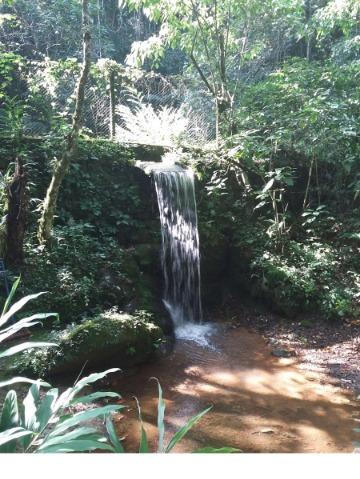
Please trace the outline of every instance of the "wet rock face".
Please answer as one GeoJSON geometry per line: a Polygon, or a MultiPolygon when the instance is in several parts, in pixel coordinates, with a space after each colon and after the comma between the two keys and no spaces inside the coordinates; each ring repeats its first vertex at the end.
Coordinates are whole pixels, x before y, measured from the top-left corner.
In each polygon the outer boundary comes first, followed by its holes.
{"type": "Polygon", "coordinates": [[[145,361],[152,355],[161,344],[163,337],[163,333],[160,327],[154,323],[152,315],[144,311],[138,311],[132,315],[111,310],[92,319],[87,320],[72,328],[58,333],[56,338],[51,341],[58,343],[58,348],[49,348],[30,355],[23,355],[16,364],[16,370],[38,377],[45,377],[51,375],[64,374],[79,371],[85,365],[89,372],[108,365],[114,367],[127,368],[145,361]]]}
{"type": "Polygon", "coordinates": [[[222,302],[226,291],[226,280],[228,272],[228,244],[225,237],[219,237],[215,244],[207,241],[200,235],[201,270],[202,288],[202,300],[205,308],[211,308],[219,306],[222,302]]]}

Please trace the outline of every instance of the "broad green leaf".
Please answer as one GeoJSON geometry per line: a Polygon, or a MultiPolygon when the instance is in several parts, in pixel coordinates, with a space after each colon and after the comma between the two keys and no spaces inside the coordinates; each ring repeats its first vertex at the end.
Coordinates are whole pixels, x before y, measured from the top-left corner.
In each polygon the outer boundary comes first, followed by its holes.
{"type": "Polygon", "coordinates": [[[116,433],[114,425],[112,419],[110,415],[108,415],[106,419],[106,427],[109,438],[112,445],[115,453],[125,453],[125,451],[116,433]]]}
{"type": "Polygon", "coordinates": [[[93,373],[86,377],[79,380],[74,386],[74,390],[77,392],[87,385],[95,382],[103,378],[110,373],[120,371],[120,369],[118,368],[112,368],[105,371],[98,373],[93,373]]]}
{"type": "Polygon", "coordinates": [[[92,409],[74,414],[73,416],[61,423],[57,425],[53,431],[49,435],[49,437],[54,437],[62,433],[71,427],[77,426],[79,423],[93,419],[100,416],[104,416],[108,414],[119,410],[125,408],[125,406],[117,405],[108,405],[106,406],[92,409]]]}
{"type": "Polygon", "coordinates": [[[88,427],[79,427],[72,431],[66,433],[62,435],[57,436],[53,438],[46,438],[42,443],[39,448],[39,453],[41,450],[54,445],[64,444],[68,441],[78,439],[87,439],[91,438],[92,439],[101,438],[104,436],[97,434],[96,428],[88,427]]]}
{"type": "Polygon", "coordinates": [[[113,448],[105,442],[100,442],[99,440],[83,439],[69,441],[64,444],[60,444],[48,447],[37,452],[42,453],[73,453],[94,450],[105,450],[113,452],[113,448]]]}
{"type": "Polygon", "coordinates": [[[0,421],[0,432],[9,429],[19,426],[19,413],[18,408],[17,395],[14,390],[10,390],[7,394],[4,401],[0,421]]]}
{"type": "Polygon", "coordinates": [[[55,347],[58,345],[54,343],[40,342],[25,342],[18,345],[12,347],[0,353],[0,358],[11,356],[25,350],[29,349],[38,348],[51,347],[55,347]]]}
{"type": "MultiPolygon", "coordinates": [[[[11,441],[27,436],[33,435],[33,432],[20,427],[16,427],[5,431],[0,433],[0,445],[1,447],[11,441]]],[[[1,452],[3,452],[2,449],[1,452]]]]}
{"type": "Polygon", "coordinates": [[[68,388],[60,395],[54,406],[54,412],[59,411],[59,410],[69,406],[73,397],[75,396],[74,388],[68,388]]]}
{"type": "MultiPolygon", "coordinates": [[[[38,383],[34,383],[29,389],[28,393],[24,399],[23,402],[24,409],[23,414],[23,418],[22,423],[23,427],[34,432],[38,432],[38,423],[36,414],[38,405],[40,401],[40,388],[38,383]]],[[[24,438],[23,443],[24,448],[28,447],[28,438],[24,438]]]]}
{"type": "Polygon", "coordinates": [[[80,392],[81,389],[90,384],[104,377],[109,373],[114,372],[120,370],[117,368],[113,368],[106,371],[99,373],[94,373],[80,380],[71,388],[69,388],[61,394],[55,406],[55,410],[58,410],[62,408],[66,407],[70,405],[74,399],[75,395],[80,392]]]}
{"type": "Polygon", "coordinates": [[[138,415],[140,423],[141,431],[140,441],[139,448],[139,453],[149,453],[149,450],[147,437],[145,429],[144,429],[140,406],[138,401],[136,397],[135,400],[137,405],[138,415]]]}
{"type": "Polygon", "coordinates": [[[206,447],[197,450],[193,452],[196,453],[235,453],[242,452],[240,449],[229,447],[214,448],[212,447],[206,447]]]}
{"type": "Polygon", "coordinates": [[[5,302],[1,316],[2,318],[7,311],[11,303],[16,291],[20,281],[21,277],[19,276],[15,281],[12,286],[11,290],[5,302]]]}
{"type": "Polygon", "coordinates": [[[157,382],[158,388],[158,413],[157,417],[158,435],[158,452],[160,453],[164,452],[164,442],[165,426],[164,422],[165,410],[165,403],[163,399],[163,395],[161,386],[157,378],[150,378],[153,379],[157,382]]]}
{"type": "Polygon", "coordinates": [[[8,328],[6,332],[4,332],[0,333],[0,343],[4,342],[7,339],[14,335],[19,331],[22,329],[32,327],[41,323],[38,321],[33,321],[35,322],[24,323],[20,325],[16,324],[13,328],[8,328]]]}
{"type": "Polygon", "coordinates": [[[27,303],[33,299],[35,299],[41,295],[46,293],[44,292],[40,292],[40,293],[29,295],[21,299],[12,305],[10,309],[4,314],[0,317],[0,327],[4,325],[11,317],[24,307],[27,303]]]}
{"type": "Polygon", "coordinates": [[[146,432],[143,426],[143,422],[141,422],[141,436],[139,448],[139,453],[149,453],[149,449],[148,444],[146,432]]]}
{"type": "Polygon", "coordinates": [[[275,179],[273,178],[269,180],[264,187],[262,191],[262,193],[264,193],[271,189],[274,183],[275,179]]]}
{"type": "Polygon", "coordinates": [[[212,406],[211,406],[192,418],[181,428],[176,432],[170,441],[165,451],[166,453],[170,452],[173,448],[188,432],[202,417],[212,409],[212,406]]]}
{"type": "Polygon", "coordinates": [[[81,403],[83,404],[90,403],[98,399],[109,398],[118,398],[122,397],[118,394],[114,392],[103,392],[99,391],[94,393],[93,393],[86,396],[82,396],[71,401],[71,405],[73,405],[81,403]]]}
{"type": "Polygon", "coordinates": [[[47,387],[47,388],[51,387],[50,384],[41,380],[35,380],[23,377],[15,377],[1,382],[0,383],[0,388],[3,387],[8,386],[19,383],[39,384],[42,387],[47,387]]]}
{"type": "Polygon", "coordinates": [[[1,330],[1,334],[2,333],[16,329],[21,329],[19,326],[24,327],[21,325],[26,324],[28,328],[28,324],[35,322],[34,321],[38,322],[49,317],[58,317],[58,313],[38,313],[21,319],[19,320],[15,323],[1,330]]]}
{"type": "Polygon", "coordinates": [[[38,429],[39,431],[43,430],[48,423],[54,412],[54,405],[58,397],[58,388],[53,388],[48,391],[42,400],[40,404],[37,409],[36,415],[38,423],[38,429]]]}
{"type": "MultiPolygon", "coordinates": [[[[0,431],[3,431],[19,427],[19,413],[18,409],[17,396],[15,391],[11,390],[7,394],[4,401],[0,422],[0,431]]],[[[6,453],[10,453],[15,452],[16,446],[16,439],[5,444],[1,448],[1,452],[6,453]]]]}

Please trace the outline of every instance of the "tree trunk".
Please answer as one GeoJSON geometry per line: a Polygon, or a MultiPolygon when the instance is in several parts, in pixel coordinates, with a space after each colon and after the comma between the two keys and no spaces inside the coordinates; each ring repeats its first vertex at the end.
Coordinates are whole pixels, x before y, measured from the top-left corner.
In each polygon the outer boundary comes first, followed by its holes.
{"type": "Polygon", "coordinates": [[[49,242],[51,235],[59,191],[63,180],[69,168],[70,163],[76,151],[81,123],[81,119],[84,101],[85,89],[89,73],[91,60],[90,51],[90,21],[88,5],[90,0],[82,0],[83,49],[83,65],[76,91],[76,100],[75,109],[72,120],[72,124],[70,132],[65,139],[64,150],[60,159],[56,164],[54,168],[53,175],[44,200],[42,215],[39,222],[38,237],[40,244],[45,244],[49,242]]]}
{"type": "Polygon", "coordinates": [[[6,221],[6,263],[10,266],[18,266],[22,264],[23,260],[23,246],[26,227],[26,218],[28,198],[26,192],[26,186],[27,180],[22,161],[20,157],[16,157],[15,173],[7,189],[8,203],[8,209],[6,221]]]}
{"type": "Polygon", "coordinates": [[[114,71],[110,71],[109,76],[109,93],[110,111],[109,115],[110,115],[109,119],[110,135],[110,139],[114,140],[115,134],[115,75],[114,71]]]}
{"type": "Polygon", "coordinates": [[[219,148],[220,136],[220,111],[219,102],[217,98],[215,98],[215,133],[216,147],[219,148]]]}

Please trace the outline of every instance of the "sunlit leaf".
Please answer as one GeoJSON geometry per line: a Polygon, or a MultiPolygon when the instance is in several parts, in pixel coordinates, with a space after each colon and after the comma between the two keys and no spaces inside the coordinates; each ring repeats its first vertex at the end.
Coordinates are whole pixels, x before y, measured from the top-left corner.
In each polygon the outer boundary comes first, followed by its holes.
{"type": "Polygon", "coordinates": [[[171,451],[179,441],[183,440],[182,439],[199,420],[212,409],[212,405],[210,407],[206,409],[198,414],[194,416],[181,428],[176,432],[170,441],[165,451],[167,453],[171,451]]]}
{"type": "Polygon", "coordinates": [[[99,391],[88,395],[77,398],[71,401],[71,405],[79,404],[80,403],[84,404],[93,402],[94,401],[99,399],[110,398],[118,398],[122,397],[117,393],[113,392],[103,392],[99,391]]]}
{"type": "Polygon", "coordinates": [[[28,349],[38,348],[51,347],[55,347],[58,345],[54,343],[40,342],[25,342],[18,345],[12,347],[0,353],[0,358],[11,356],[28,349]]]}
{"type": "Polygon", "coordinates": [[[217,453],[234,453],[243,452],[239,449],[238,449],[230,447],[224,447],[218,448],[208,447],[204,447],[193,452],[196,453],[212,453],[210,454],[217,453]]]}
{"type": "Polygon", "coordinates": [[[13,385],[19,383],[26,383],[33,384],[38,383],[40,386],[49,388],[50,386],[51,388],[50,384],[44,381],[38,379],[36,380],[31,379],[23,377],[13,377],[13,378],[0,382],[0,388],[3,387],[13,385]]]}
{"type": "Polygon", "coordinates": [[[157,382],[158,388],[158,412],[157,416],[158,436],[158,452],[164,452],[164,442],[165,426],[164,422],[165,408],[165,403],[163,399],[162,389],[160,384],[157,378],[150,378],[153,379],[157,382]]]}
{"type": "Polygon", "coordinates": [[[29,295],[21,299],[12,305],[8,311],[0,317],[0,327],[2,326],[10,319],[30,301],[33,299],[35,299],[41,295],[45,294],[45,292],[42,292],[30,295],[29,295]]]}
{"type": "Polygon", "coordinates": [[[102,407],[88,410],[76,413],[68,419],[56,426],[54,430],[49,434],[49,437],[54,437],[62,433],[68,429],[72,427],[76,426],[80,423],[93,419],[100,416],[105,416],[110,413],[117,411],[124,408],[126,406],[116,405],[108,405],[102,407]]]}
{"type": "Polygon", "coordinates": [[[108,415],[106,419],[106,427],[111,443],[112,444],[114,448],[114,452],[119,453],[125,453],[124,449],[121,443],[121,442],[117,436],[113,422],[110,415],[108,415]]]}

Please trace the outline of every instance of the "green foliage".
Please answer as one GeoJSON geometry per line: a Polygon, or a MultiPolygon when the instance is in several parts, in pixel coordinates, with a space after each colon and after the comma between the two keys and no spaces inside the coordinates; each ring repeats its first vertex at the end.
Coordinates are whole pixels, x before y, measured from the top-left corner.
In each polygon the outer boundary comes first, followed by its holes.
{"type": "MultiPolygon", "coordinates": [[[[61,395],[56,387],[49,390],[41,396],[40,389],[41,385],[50,388],[50,385],[40,380],[33,380],[21,377],[14,377],[1,383],[0,388],[18,383],[33,383],[23,401],[19,402],[16,392],[12,389],[6,394],[2,408],[0,419],[0,452],[4,453],[25,452],[78,452],[99,449],[114,451],[113,447],[107,442],[107,438],[93,427],[82,427],[83,422],[106,415],[125,407],[117,405],[111,405],[95,408],[74,414],[69,418],[68,412],[73,403],[80,402],[82,398],[74,399],[84,388],[118,369],[111,369],[101,373],[96,373],[76,381],[73,387],[66,389],[61,395]]],[[[53,314],[37,314],[14,321],[14,316],[31,300],[39,297],[42,293],[27,296],[11,305],[12,300],[19,284],[19,278],[13,285],[0,317],[0,345],[23,329],[32,327],[53,314]]],[[[2,350],[0,354],[0,359],[14,355],[21,351],[56,346],[55,344],[40,342],[28,342],[15,345],[2,350]]],[[[108,397],[109,393],[98,393],[95,399],[102,397],[108,397]]]]}
{"type": "Polygon", "coordinates": [[[358,316],[360,309],[357,294],[357,290],[360,278],[360,271],[348,271],[349,252],[343,249],[339,251],[334,247],[316,242],[308,244],[302,244],[291,241],[282,254],[277,254],[267,251],[254,258],[251,264],[251,268],[255,291],[269,301],[276,309],[290,316],[301,313],[312,313],[316,311],[328,319],[335,319],[358,316]]]}
{"type": "Polygon", "coordinates": [[[237,110],[239,130],[253,132],[243,142],[243,156],[251,157],[258,170],[267,173],[273,164],[296,168],[296,175],[306,176],[306,169],[312,168],[310,193],[315,199],[325,197],[331,201],[330,194],[337,200],[352,202],[357,187],[358,176],[357,159],[359,155],[359,145],[357,141],[359,109],[359,67],[356,63],[342,66],[337,66],[330,63],[306,62],[302,60],[292,60],[280,70],[270,75],[267,79],[244,90],[241,107],[237,110]]]}
{"type": "MultiPolygon", "coordinates": [[[[329,197],[326,205],[316,205],[317,195],[311,197],[314,207],[302,207],[307,181],[299,182],[302,171],[297,163],[293,162],[292,167],[284,166],[284,156],[280,153],[267,162],[249,154],[262,154],[263,150],[255,150],[264,145],[250,137],[244,138],[238,146],[226,152],[222,158],[205,158],[194,163],[200,178],[198,204],[199,212],[200,240],[203,264],[202,271],[205,284],[213,274],[217,285],[221,276],[232,292],[245,291],[274,309],[288,316],[303,314],[320,315],[328,319],[357,318],[360,312],[359,294],[360,257],[357,232],[359,227],[353,210],[339,216],[338,207],[346,211],[344,203],[339,206],[335,198],[329,197]],[[277,214],[282,229],[274,229],[277,214]],[[285,226],[281,225],[285,217],[285,226]],[[294,192],[293,182],[297,188],[294,192]]],[[[354,201],[351,194],[347,201],[354,201]]]]}
{"type": "Polygon", "coordinates": [[[357,25],[360,19],[360,6],[358,0],[344,0],[340,2],[335,0],[329,0],[325,6],[317,11],[314,20],[314,26],[319,37],[329,36],[340,31],[344,36],[349,37],[353,31],[357,29],[356,25],[357,25]]]}
{"type": "Polygon", "coordinates": [[[205,0],[178,2],[171,2],[160,0],[127,0],[126,4],[133,10],[142,9],[150,21],[161,23],[159,31],[145,40],[133,42],[131,53],[127,58],[127,62],[132,65],[142,65],[149,57],[156,68],[169,49],[178,48],[186,55],[191,71],[197,75],[204,88],[215,103],[217,139],[218,141],[220,125],[227,133],[233,129],[233,109],[237,99],[239,82],[242,82],[241,70],[248,67],[267,54],[273,29],[285,38],[292,37],[295,26],[302,20],[302,2],[298,0],[290,2],[282,0],[228,0],[220,2],[205,0]],[[261,16],[262,22],[256,21],[261,16]]]}
{"type": "Polygon", "coordinates": [[[71,226],[55,228],[51,250],[44,250],[40,248],[34,248],[33,243],[28,243],[25,250],[27,259],[24,280],[27,290],[33,290],[36,284],[41,283],[50,293],[42,301],[42,305],[51,304],[58,311],[63,322],[74,322],[87,311],[95,311],[107,306],[120,305],[125,306],[134,296],[136,292],[135,280],[139,272],[135,261],[131,258],[131,254],[121,249],[114,239],[110,238],[100,241],[93,233],[93,226],[86,224],[77,223],[71,226]]]}
{"type": "MultiPolygon", "coordinates": [[[[60,195],[58,216],[51,249],[45,251],[37,246],[34,232],[37,226],[39,198],[43,198],[48,181],[51,165],[49,161],[60,153],[61,146],[59,141],[51,140],[47,142],[25,139],[22,143],[22,150],[27,159],[26,168],[29,181],[29,194],[32,211],[28,216],[29,231],[25,246],[25,264],[23,272],[23,287],[25,292],[32,291],[40,284],[50,293],[40,299],[40,307],[53,308],[59,312],[61,321],[69,323],[78,320],[82,316],[102,311],[115,305],[123,308],[134,301],[138,309],[152,309],[154,304],[153,285],[149,278],[157,273],[158,257],[159,229],[149,197],[152,191],[151,181],[142,171],[133,167],[132,152],[109,142],[82,140],[79,146],[78,155],[64,184],[60,195]]],[[[12,141],[8,140],[0,146],[0,161],[6,173],[3,178],[4,187],[12,170],[7,168],[12,152],[12,141]]],[[[6,189],[4,189],[0,202],[2,216],[6,215],[7,203],[6,189]]]]}
{"type": "MultiPolygon", "coordinates": [[[[31,386],[25,399],[19,404],[15,391],[9,391],[3,405],[1,420],[0,445],[0,452],[25,452],[29,453],[80,452],[94,450],[104,450],[115,452],[112,446],[107,442],[107,438],[93,427],[81,426],[86,422],[96,418],[106,416],[125,407],[120,405],[110,405],[98,407],[73,414],[69,417],[68,411],[75,401],[76,395],[80,393],[83,388],[117,369],[111,369],[102,373],[92,375],[82,379],[60,394],[57,388],[50,389],[41,397],[40,392],[40,385],[37,381],[31,386]]],[[[103,393],[103,397],[107,397],[107,393],[103,393]]]]}
{"type": "Polygon", "coordinates": [[[2,53],[0,56],[0,105],[4,98],[20,93],[17,90],[19,85],[19,81],[21,72],[25,65],[25,60],[21,56],[14,53],[2,53]]]}

